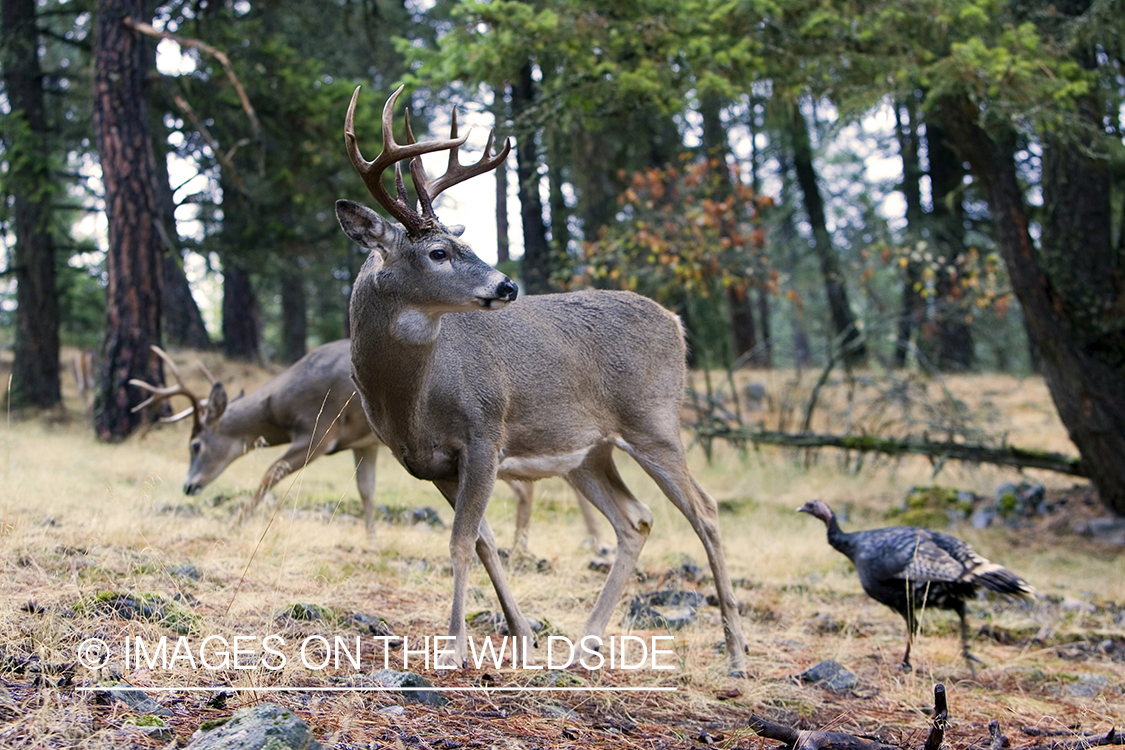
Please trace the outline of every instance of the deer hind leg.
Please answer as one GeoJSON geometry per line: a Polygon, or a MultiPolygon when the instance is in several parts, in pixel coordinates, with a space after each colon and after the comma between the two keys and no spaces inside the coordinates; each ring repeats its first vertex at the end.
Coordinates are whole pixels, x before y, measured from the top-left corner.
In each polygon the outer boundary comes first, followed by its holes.
{"type": "Polygon", "coordinates": [[[567,479],[577,491],[586,497],[608,519],[616,534],[617,554],[601,592],[583,630],[583,636],[602,636],[625,587],[633,573],[638,558],[652,526],[653,519],[650,509],[634,497],[623,482],[612,460],[612,446],[604,445],[592,449],[581,465],[567,474],[567,479]]]}
{"type": "MultiPolygon", "coordinates": [[[[467,592],[468,559],[459,538],[463,533],[464,522],[457,524],[464,516],[457,513],[458,482],[434,482],[455,511],[454,526],[450,545],[454,576],[454,590],[449,633],[455,640],[455,655],[452,660],[445,660],[442,667],[463,666],[468,658],[467,634],[465,620],[465,600],[467,592]]],[[[529,646],[534,643],[533,634],[512,593],[505,576],[502,562],[497,550],[495,539],[486,520],[482,516],[476,526],[477,531],[473,546],[491,581],[508,624],[509,634],[515,636],[517,644],[529,646]]]]}
{"type": "Polygon", "coordinates": [[[356,482],[363,506],[365,530],[369,540],[374,541],[376,531],[374,513],[374,494],[376,479],[376,462],[379,448],[378,445],[352,449],[356,468],[356,482]]]}
{"type": "Polygon", "coordinates": [[[515,536],[512,550],[513,556],[527,550],[528,542],[528,531],[532,506],[533,483],[520,480],[507,480],[508,484],[516,496],[516,525],[515,536]]]}
{"type": "Polygon", "coordinates": [[[742,631],[740,617],[722,546],[718,521],[718,506],[689,473],[677,428],[677,433],[661,438],[657,432],[641,435],[621,445],[641,466],[673,504],[684,514],[705,548],[716,586],[724,629],[725,642],[732,675],[745,676],[745,654],[747,647],[742,631]]]}

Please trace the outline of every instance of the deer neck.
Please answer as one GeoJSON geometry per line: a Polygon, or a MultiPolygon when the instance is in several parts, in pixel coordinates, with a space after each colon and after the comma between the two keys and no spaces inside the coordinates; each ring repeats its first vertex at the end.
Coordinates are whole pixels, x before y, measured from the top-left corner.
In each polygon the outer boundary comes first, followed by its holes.
{"type": "Polygon", "coordinates": [[[364,339],[358,344],[375,356],[362,356],[359,361],[365,362],[365,370],[356,374],[361,389],[380,422],[380,431],[388,430],[402,437],[417,428],[417,416],[425,404],[439,344],[441,327],[440,316],[426,314],[414,309],[387,305],[372,305],[370,314],[377,317],[365,330],[364,339]]]}
{"type": "Polygon", "coordinates": [[[272,394],[256,391],[248,395],[232,400],[219,420],[219,429],[230,437],[244,440],[246,450],[250,450],[262,444],[270,446],[289,442],[292,438],[284,428],[276,422],[272,414],[271,405],[272,394]]]}

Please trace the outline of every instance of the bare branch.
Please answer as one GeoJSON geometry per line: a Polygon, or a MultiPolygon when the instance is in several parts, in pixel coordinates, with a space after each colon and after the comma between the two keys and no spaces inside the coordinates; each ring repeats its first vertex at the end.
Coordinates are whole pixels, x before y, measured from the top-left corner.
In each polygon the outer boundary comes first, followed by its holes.
{"type": "Polygon", "coordinates": [[[260,139],[261,129],[260,122],[245,90],[234,71],[229,58],[224,52],[200,40],[180,36],[166,32],[159,31],[147,23],[133,21],[130,17],[126,17],[123,22],[130,29],[154,38],[171,40],[183,47],[196,48],[215,58],[222,65],[238,96],[243,108],[251,123],[255,140],[260,139]]]}

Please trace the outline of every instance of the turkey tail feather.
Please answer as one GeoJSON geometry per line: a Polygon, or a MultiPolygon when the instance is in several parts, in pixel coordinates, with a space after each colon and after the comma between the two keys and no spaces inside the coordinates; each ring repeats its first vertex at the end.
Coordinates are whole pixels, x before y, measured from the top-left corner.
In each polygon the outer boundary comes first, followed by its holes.
{"type": "Polygon", "coordinates": [[[996,592],[1024,598],[1036,597],[1037,591],[1027,582],[1002,566],[992,563],[988,563],[978,567],[971,572],[971,581],[996,592]]]}

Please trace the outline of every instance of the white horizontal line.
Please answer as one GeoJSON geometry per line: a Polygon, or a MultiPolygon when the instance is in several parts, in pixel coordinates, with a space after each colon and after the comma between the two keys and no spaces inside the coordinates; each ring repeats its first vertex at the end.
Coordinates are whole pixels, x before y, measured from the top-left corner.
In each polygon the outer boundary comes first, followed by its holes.
{"type": "Polygon", "coordinates": [[[255,687],[234,687],[198,686],[176,687],[98,686],[96,687],[82,686],[75,689],[81,692],[168,692],[193,691],[224,692],[426,692],[522,692],[526,691],[541,692],[555,691],[570,692],[675,692],[679,688],[673,687],[519,687],[509,686],[488,687],[480,686],[452,687],[373,687],[359,686],[337,687],[289,687],[277,686],[255,687]]]}

